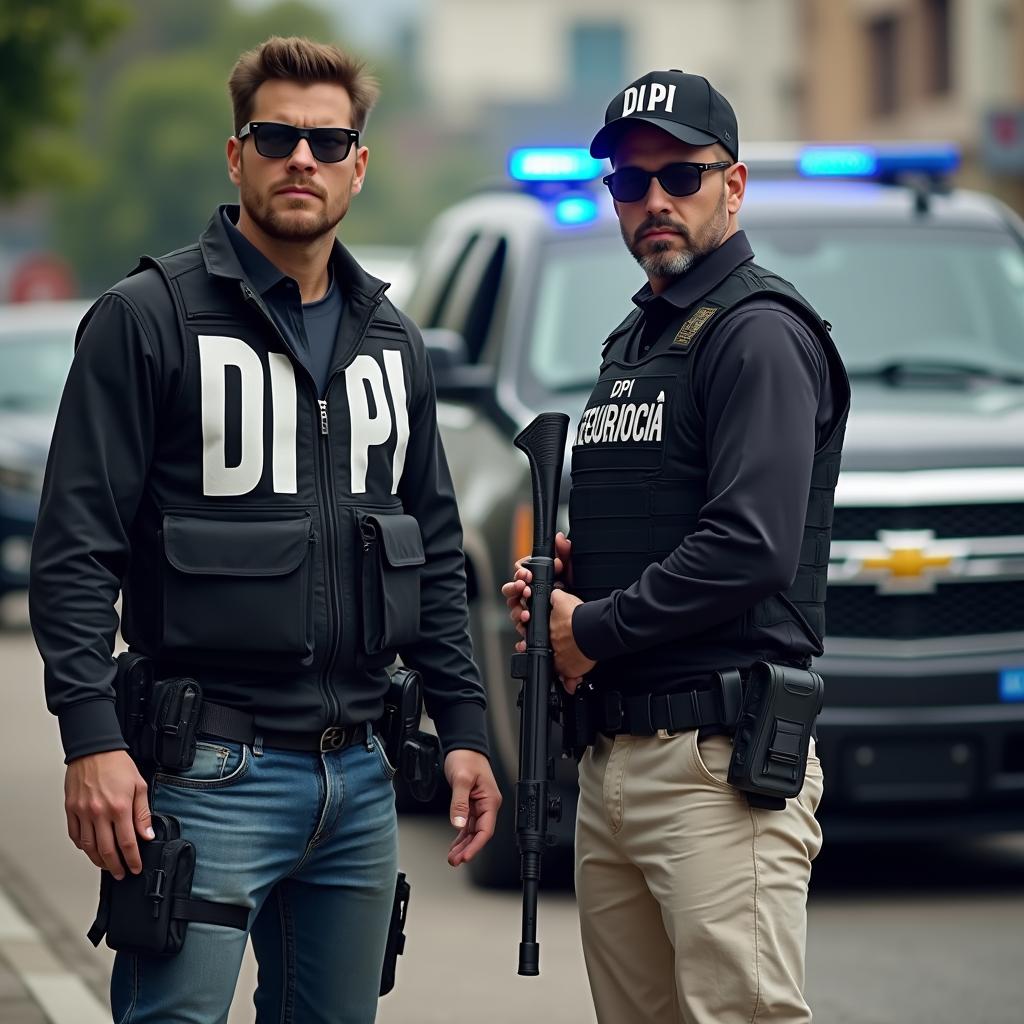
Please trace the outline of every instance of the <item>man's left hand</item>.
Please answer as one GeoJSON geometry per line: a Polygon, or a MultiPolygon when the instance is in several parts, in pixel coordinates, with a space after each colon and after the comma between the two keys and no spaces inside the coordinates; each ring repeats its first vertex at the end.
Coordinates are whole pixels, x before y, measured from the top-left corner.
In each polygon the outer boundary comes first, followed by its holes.
{"type": "Polygon", "coordinates": [[[568,693],[572,694],[580,683],[583,676],[595,666],[596,662],[586,657],[577,646],[572,630],[572,618],[575,608],[584,602],[560,589],[553,589],[551,595],[551,612],[549,624],[551,646],[554,653],[555,669],[562,678],[564,687],[568,693]]]}
{"type": "Polygon", "coordinates": [[[447,754],[444,764],[444,772],[452,791],[450,814],[451,824],[460,830],[451,845],[447,859],[451,866],[456,867],[471,860],[493,836],[498,812],[502,799],[488,759],[479,752],[457,748],[447,754]]]}

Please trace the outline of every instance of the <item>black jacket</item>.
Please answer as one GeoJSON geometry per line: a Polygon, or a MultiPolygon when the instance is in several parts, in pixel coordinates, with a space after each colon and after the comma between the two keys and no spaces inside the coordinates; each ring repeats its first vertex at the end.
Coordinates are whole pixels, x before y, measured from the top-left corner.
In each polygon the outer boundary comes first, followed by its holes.
{"type": "Polygon", "coordinates": [[[386,284],[366,274],[339,243],[332,254],[333,270],[346,299],[325,400],[246,280],[217,211],[197,244],[141,266],[99,299],[83,321],[56,423],[33,548],[29,603],[33,629],[44,660],[47,704],[59,718],[66,759],[125,746],[114,713],[112,653],[118,622],[114,604],[123,587],[123,634],[132,648],[153,656],[160,674],[199,678],[207,698],[254,714],[257,727],[298,732],[378,718],[387,684],[386,667],[397,653],[425,677],[426,705],[445,747],[486,751],[483,690],[471,656],[460,521],[438,429],[431,369],[419,331],[385,296],[386,284]],[[389,578],[380,593],[380,566],[389,578]]]}

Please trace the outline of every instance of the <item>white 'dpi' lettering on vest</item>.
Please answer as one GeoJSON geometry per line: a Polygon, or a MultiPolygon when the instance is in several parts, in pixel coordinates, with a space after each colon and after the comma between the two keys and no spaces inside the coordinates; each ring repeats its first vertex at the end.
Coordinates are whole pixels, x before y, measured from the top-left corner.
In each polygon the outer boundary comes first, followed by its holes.
{"type": "Polygon", "coordinates": [[[392,467],[391,494],[396,493],[403,472],[409,433],[407,402],[401,351],[384,350],[384,373],[378,361],[368,354],[357,355],[345,372],[351,427],[351,494],[365,493],[370,449],[388,444],[394,430],[396,438],[392,467]],[[393,422],[384,383],[385,372],[397,422],[393,422]],[[373,416],[369,405],[372,396],[373,416]]]}
{"type": "MultiPolygon", "coordinates": [[[[665,391],[661,390],[653,402],[630,402],[601,404],[588,408],[581,417],[574,445],[661,443],[662,437],[665,391]]],[[[619,380],[612,385],[611,397],[629,397],[635,382],[631,380],[619,380]]]]}
{"type": "MultiPolygon", "coordinates": [[[[239,338],[200,335],[198,339],[200,360],[203,449],[203,493],[207,496],[239,496],[250,492],[259,484],[264,472],[264,370],[259,354],[239,338]],[[228,467],[226,449],[226,369],[236,367],[241,377],[240,435],[241,439],[241,458],[237,465],[228,467]]],[[[274,493],[297,493],[296,452],[297,401],[294,373],[290,360],[282,353],[268,353],[268,359],[273,415],[272,477],[274,493]]]]}
{"type": "Polygon", "coordinates": [[[661,110],[667,113],[673,113],[676,85],[667,86],[656,82],[650,84],[649,93],[647,84],[637,87],[630,87],[625,90],[622,117],[628,116],[638,111],[650,111],[661,110]]]}

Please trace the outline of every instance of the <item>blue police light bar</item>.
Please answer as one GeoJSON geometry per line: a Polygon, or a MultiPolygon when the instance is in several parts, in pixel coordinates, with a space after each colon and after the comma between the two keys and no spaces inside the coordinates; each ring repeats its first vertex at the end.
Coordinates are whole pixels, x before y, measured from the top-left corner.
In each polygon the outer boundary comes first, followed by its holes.
{"type": "Polygon", "coordinates": [[[603,161],[591,157],[588,150],[583,148],[546,148],[525,148],[514,150],[509,156],[509,173],[514,180],[526,182],[558,181],[577,182],[588,181],[599,177],[603,170],[603,161]]]}
{"type": "Polygon", "coordinates": [[[798,164],[800,173],[807,177],[833,177],[877,179],[892,178],[900,174],[915,173],[938,177],[950,174],[959,167],[960,155],[956,146],[940,143],[875,145],[871,146],[813,146],[804,148],[799,155],[798,164]]]}
{"type": "Polygon", "coordinates": [[[598,204],[593,197],[586,195],[570,195],[564,197],[557,202],[554,209],[554,215],[557,222],[564,226],[577,226],[590,223],[597,219],[599,214],[598,204]]]}

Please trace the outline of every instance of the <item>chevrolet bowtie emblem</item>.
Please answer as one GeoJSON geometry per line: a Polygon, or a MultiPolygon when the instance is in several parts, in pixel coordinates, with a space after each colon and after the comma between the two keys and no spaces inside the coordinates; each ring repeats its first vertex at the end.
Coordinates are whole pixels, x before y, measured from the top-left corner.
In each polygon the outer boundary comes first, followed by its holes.
{"type": "Polygon", "coordinates": [[[874,584],[880,594],[930,593],[934,591],[938,582],[961,576],[967,551],[963,540],[938,540],[932,530],[879,530],[875,541],[840,541],[834,544],[829,573],[829,583],[861,585],[874,584]]]}
{"type": "Polygon", "coordinates": [[[889,570],[894,577],[921,577],[927,569],[935,569],[947,567],[953,562],[953,555],[928,555],[922,548],[894,548],[887,557],[863,559],[863,568],[874,570],[889,570]]]}

